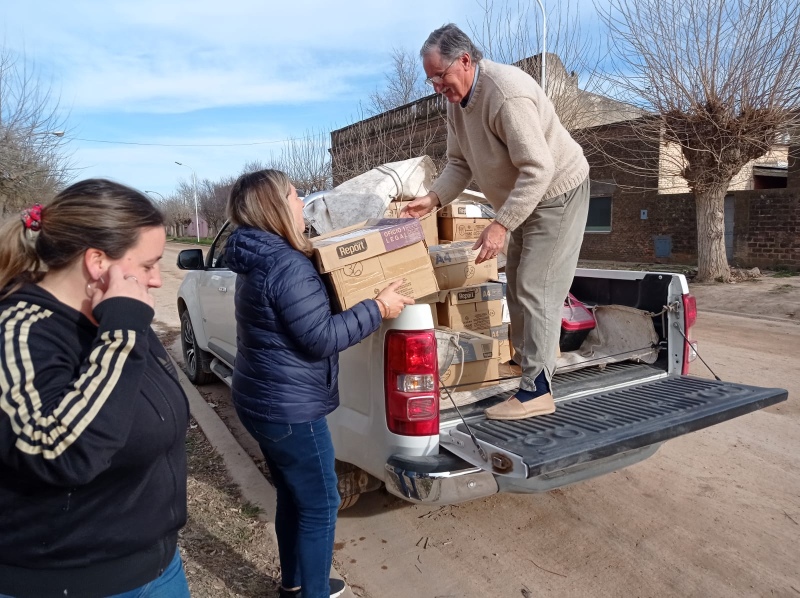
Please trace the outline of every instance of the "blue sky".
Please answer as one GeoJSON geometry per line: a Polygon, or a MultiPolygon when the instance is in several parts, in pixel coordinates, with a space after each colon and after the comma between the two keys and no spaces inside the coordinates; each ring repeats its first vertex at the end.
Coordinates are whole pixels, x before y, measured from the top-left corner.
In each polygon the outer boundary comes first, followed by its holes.
{"type": "Polygon", "coordinates": [[[404,47],[415,53],[431,30],[451,20],[469,32],[468,19],[479,22],[483,11],[476,0],[400,1],[362,0],[333,1],[301,0],[282,2],[248,0],[206,1],[125,0],[7,1],[0,3],[0,45],[25,57],[61,99],[61,107],[68,115],[68,145],[78,178],[101,176],[167,195],[181,179],[190,179],[192,172],[173,163],[179,160],[194,169],[199,179],[237,174],[248,160],[268,160],[270,151],[280,152],[280,141],[312,131],[330,131],[358,120],[359,102],[367,103],[370,91],[383,85],[393,47],[404,47]],[[268,142],[251,146],[209,147],[203,145],[268,142]]]}

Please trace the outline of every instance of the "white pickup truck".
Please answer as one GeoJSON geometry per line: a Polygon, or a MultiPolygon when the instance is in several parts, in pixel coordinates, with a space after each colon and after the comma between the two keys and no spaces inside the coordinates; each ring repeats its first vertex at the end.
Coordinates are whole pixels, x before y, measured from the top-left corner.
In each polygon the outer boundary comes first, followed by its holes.
{"type": "MultiPolygon", "coordinates": [[[[439,392],[411,393],[398,390],[398,378],[407,374],[430,375],[438,382],[434,325],[429,305],[409,305],[398,319],[388,321],[374,334],[340,355],[340,407],[327,417],[336,452],[343,506],[351,506],[362,492],[377,489],[382,482],[391,493],[414,503],[453,504],[501,492],[540,493],[623,468],[655,454],[662,442],[786,400],[787,390],[763,388],[688,376],[689,364],[696,354],[689,334],[696,317],[696,305],[683,274],[578,269],[571,293],[594,305],[623,305],[653,313],[658,358],[651,364],[627,361],[555,375],[552,385],[558,411],[551,415],[512,422],[486,420],[482,411],[509,396],[508,392],[493,393],[480,401],[458,408],[439,392]],[[433,413],[410,408],[416,400],[432,397],[440,408],[433,413]]],[[[223,249],[231,230],[230,223],[222,229],[205,257],[199,248],[181,251],[177,266],[188,271],[179,291],[177,305],[181,319],[183,356],[189,380],[198,385],[219,378],[229,384],[236,351],[234,308],[235,274],[225,267],[223,249]]]]}

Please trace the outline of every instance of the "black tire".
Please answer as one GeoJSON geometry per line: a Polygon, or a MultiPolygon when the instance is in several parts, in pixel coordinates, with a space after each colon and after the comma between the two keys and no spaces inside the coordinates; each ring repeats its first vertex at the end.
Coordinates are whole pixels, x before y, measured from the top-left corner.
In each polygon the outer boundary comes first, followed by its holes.
{"type": "Polygon", "coordinates": [[[198,347],[195,336],[189,312],[187,308],[181,315],[181,344],[185,370],[188,378],[194,385],[202,385],[210,383],[217,379],[215,375],[208,369],[212,359],[212,356],[198,347]]]}

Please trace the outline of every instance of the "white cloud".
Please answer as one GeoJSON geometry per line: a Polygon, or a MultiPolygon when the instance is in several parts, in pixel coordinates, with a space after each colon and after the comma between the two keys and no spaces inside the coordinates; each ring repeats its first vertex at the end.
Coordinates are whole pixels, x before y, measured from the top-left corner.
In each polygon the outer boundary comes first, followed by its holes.
{"type": "Polygon", "coordinates": [[[77,111],[96,110],[179,112],[214,107],[277,103],[307,103],[333,96],[363,95],[363,86],[375,87],[385,66],[385,56],[393,45],[417,49],[429,31],[462,12],[455,6],[464,4],[453,0],[433,4],[426,2],[373,2],[358,0],[345,3],[310,1],[281,2],[235,1],[222,4],[209,1],[167,3],[160,1],[63,3],[53,1],[15,4],[5,8],[5,21],[13,26],[17,20],[21,25],[10,41],[19,48],[24,41],[28,56],[49,67],[59,80],[64,100],[77,111]]]}

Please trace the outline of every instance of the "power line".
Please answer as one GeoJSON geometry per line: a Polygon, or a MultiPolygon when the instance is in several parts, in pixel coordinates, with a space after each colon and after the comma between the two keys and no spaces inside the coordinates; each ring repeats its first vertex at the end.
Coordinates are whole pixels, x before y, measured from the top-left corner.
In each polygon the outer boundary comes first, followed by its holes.
{"type": "Polygon", "coordinates": [[[271,144],[282,143],[297,140],[302,138],[290,138],[278,140],[240,143],[218,144],[180,144],[150,143],[117,141],[92,139],[71,137],[67,139],[87,142],[113,144],[143,146],[178,147],[223,147],[250,146],[271,144]]]}

